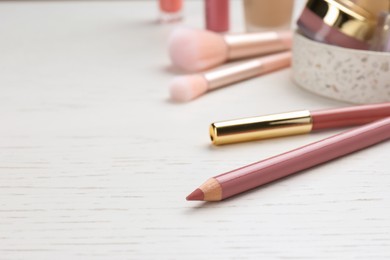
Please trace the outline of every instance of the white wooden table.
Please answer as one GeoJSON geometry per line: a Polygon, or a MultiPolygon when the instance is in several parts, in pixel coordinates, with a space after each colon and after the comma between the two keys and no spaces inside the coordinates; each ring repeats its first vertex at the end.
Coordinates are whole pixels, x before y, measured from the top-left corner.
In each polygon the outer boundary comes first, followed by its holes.
{"type": "MultiPolygon", "coordinates": [[[[276,259],[390,259],[390,142],[384,143],[219,203],[185,202],[185,196],[209,177],[297,147],[333,134],[337,131],[219,147],[211,147],[208,135],[208,123],[220,120],[301,109],[315,109],[348,105],[313,95],[298,88],[291,82],[289,69],[251,80],[211,93],[188,104],[175,104],[168,101],[167,84],[175,73],[169,66],[165,41],[173,25],[158,25],[152,22],[156,16],[156,5],[153,1],[61,2],[0,2],[0,9],[0,259],[276,259]]],[[[202,28],[202,2],[189,0],[186,4],[186,24],[202,28]]],[[[234,30],[242,28],[240,2],[234,2],[234,30]]]]}

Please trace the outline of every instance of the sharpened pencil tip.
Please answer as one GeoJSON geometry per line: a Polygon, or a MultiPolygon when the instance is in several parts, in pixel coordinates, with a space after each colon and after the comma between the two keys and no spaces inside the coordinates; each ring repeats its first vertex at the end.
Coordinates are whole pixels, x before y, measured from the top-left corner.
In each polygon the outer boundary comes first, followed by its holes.
{"type": "Polygon", "coordinates": [[[186,197],[187,202],[188,201],[197,200],[203,200],[204,198],[204,194],[202,190],[198,188],[191,193],[191,194],[186,197]]]}

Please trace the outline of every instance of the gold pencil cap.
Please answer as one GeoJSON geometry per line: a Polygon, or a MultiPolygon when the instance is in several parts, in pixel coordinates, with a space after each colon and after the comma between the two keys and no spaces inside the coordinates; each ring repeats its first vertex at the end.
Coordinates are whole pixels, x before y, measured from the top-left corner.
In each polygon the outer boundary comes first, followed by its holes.
{"type": "Polygon", "coordinates": [[[375,16],[365,9],[349,0],[309,0],[305,6],[321,18],[325,24],[338,30],[349,36],[350,36],[359,40],[365,41],[371,38],[375,27],[375,16]]]}
{"type": "Polygon", "coordinates": [[[211,140],[214,145],[219,145],[265,139],[284,136],[302,134],[310,132],[312,128],[312,119],[309,111],[305,110],[306,111],[300,111],[284,113],[254,117],[232,120],[213,123],[210,126],[210,136],[211,140]]]}

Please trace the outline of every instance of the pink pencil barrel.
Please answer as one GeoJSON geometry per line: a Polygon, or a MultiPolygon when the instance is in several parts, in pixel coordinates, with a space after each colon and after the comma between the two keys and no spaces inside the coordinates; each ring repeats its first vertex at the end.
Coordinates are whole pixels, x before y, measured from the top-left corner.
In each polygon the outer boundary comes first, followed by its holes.
{"type": "Polygon", "coordinates": [[[312,130],[319,130],[329,128],[345,127],[347,126],[360,125],[378,120],[387,117],[390,113],[390,102],[385,103],[375,104],[357,106],[323,110],[311,111],[311,113],[313,124],[312,130]]]}
{"type": "Polygon", "coordinates": [[[218,181],[221,186],[222,192],[222,199],[224,199],[273,181],[314,166],[356,151],[375,144],[390,138],[390,117],[362,126],[322,140],[296,149],[252,164],[214,177],[218,181]]]}

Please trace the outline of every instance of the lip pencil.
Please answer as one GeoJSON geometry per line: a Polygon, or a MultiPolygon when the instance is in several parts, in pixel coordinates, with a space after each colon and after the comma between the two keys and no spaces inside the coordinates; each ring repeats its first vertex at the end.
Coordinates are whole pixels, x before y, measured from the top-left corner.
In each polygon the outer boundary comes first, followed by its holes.
{"type": "Polygon", "coordinates": [[[214,145],[220,145],[240,142],[257,140],[285,136],[309,133],[313,131],[319,131],[325,129],[360,125],[378,120],[390,116],[390,102],[385,103],[373,104],[311,111],[306,110],[245,118],[218,122],[210,124],[210,137],[214,145]]]}
{"type": "Polygon", "coordinates": [[[390,139],[390,117],[379,120],[310,144],[301,147],[290,151],[234,170],[211,178],[189,195],[187,196],[187,200],[215,201],[219,201],[249,190],[300,171],[362,149],[380,142],[390,139]]]}

